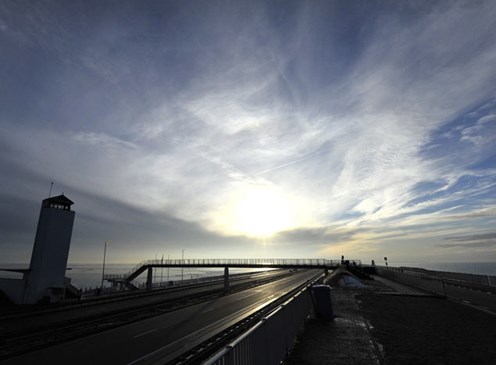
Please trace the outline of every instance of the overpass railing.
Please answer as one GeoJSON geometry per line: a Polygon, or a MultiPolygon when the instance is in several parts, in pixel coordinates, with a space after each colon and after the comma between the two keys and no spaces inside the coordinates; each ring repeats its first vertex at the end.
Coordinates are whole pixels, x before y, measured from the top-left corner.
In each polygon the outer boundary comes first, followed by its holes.
{"type": "Polygon", "coordinates": [[[290,351],[294,344],[294,340],[302,329],[306,318],[312,310],[312,302],[309,289],[305,288],[278,308],[243,335],[202,364],[205,365],[234,365],[243,364],[274,365],[279,364],[286,354],[290,351]]]}
{"type": "MultiPolygon", "coordinates": [[[[313,259],[164,259],[156,259],[154,260],[147,260],[143,261],[138,264],[126,274],[105,274],[104,279],[109,281],[126,280],[131,277],[135,277],[137,272],[143,272],[145,268],[150,267],[229,267],[252,268],[280,268],[293,267],[297,268],[334,267],[341,265],[341,260],[313,259]]],[[[357,263],[360,264],[360,260],[352,260],[357,263]]]]}

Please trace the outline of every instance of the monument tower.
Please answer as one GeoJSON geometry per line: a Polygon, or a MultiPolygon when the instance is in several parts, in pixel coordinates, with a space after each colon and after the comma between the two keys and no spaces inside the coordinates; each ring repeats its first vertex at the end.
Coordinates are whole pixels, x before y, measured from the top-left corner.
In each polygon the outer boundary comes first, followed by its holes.
{"type": "Polygon", "coordinates": [[[42,299],[47,299],[51,302],[57,302],[64,298],[65,283],[64,282],[75,214],[71,209],[72,201],[62,194],[58,196],[45,199],[42,202],[31,260],[26,282],[26,286],[24,294],[24,303],[35,303],[42,299]]]}

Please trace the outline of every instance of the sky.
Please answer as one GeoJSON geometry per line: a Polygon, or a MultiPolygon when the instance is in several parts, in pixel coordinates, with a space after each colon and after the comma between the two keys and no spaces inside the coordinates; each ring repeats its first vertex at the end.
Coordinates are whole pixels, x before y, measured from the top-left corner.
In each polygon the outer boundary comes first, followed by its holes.
{"type": "Polygon", "coordinates": [[[391,265],[402,262],[496,261],[496,3],[492,1],[210,1],[42,1],[1,0],[0,10],[0,263],[29,263],[41,203],[53,184],[52,196],[63,193],[74,201],[75,219],[69,262],[101,262],[104,242],[108,240],[107,261],[135,263],[157,257],[189,258],[345,258],[381,262],[386,255],[391,265]]]}

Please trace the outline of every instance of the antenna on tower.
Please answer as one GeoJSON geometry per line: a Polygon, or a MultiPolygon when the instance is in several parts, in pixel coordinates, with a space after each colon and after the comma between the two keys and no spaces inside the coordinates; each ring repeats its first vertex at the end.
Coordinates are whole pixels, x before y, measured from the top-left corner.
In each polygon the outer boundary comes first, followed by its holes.
{"type": "Polygon", "coordinates": [[[54,183],[54,182],[51,182],[49,193],[49,196],[48,196],[50,199],[52,190],[54,183]]]}

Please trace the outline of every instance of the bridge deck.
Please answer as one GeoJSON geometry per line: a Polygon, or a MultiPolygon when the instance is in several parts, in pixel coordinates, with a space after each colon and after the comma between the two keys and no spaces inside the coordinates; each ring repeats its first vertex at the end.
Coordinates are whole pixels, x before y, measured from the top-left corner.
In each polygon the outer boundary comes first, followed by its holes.
{"type": "MultiPolygon", "coordinates": [[[[169,259],[165,260],[147,260],[140,263],[127,273],[122,275],[108,274],[103,277],[108,281],[124,281],[129,282],[138,276],[146,270],[150,268],[169,268],[171,267],[186,268],[200,267],[205,268],[292,268],[311,269],[315,268],[330,269],[334,269],[342,264],[341,260],[313,259],[183,259],[172,260],[169,259]]],[[[347,260],[360,266],[360,260],[347,260]]]]}

